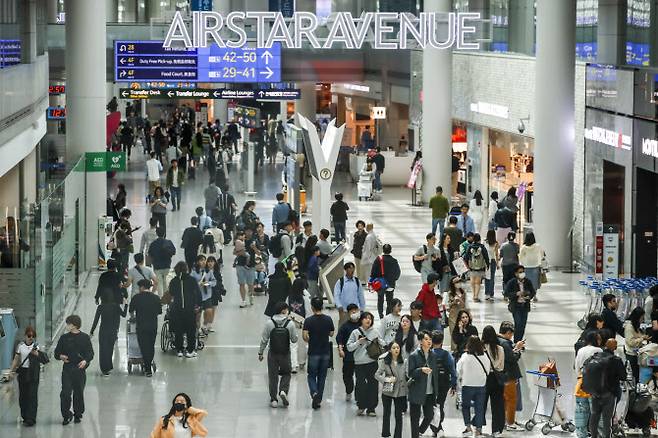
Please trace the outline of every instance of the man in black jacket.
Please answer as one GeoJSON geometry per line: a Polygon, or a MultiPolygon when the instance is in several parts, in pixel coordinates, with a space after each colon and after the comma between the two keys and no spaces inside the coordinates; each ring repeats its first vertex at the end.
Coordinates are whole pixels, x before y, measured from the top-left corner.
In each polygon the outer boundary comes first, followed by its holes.
{"type": "Polygon", "coordinates": [[[158,324],[158,317],[162,312],[162,308],[160,299],[157,295],[152,293],[152,284],[148,279],[143,279],[138,282],[139,289],[139,293],[134,295],[130,303],[129,308],[130,315],[135,314],[136,332],[138,344],[140,349],[145,370],[145,374],[148,378],[152,376],[152,364],[154,355],[158,324]]]}
{"type": "Polygon", "coordinates": [[[514,337],[514,343],[524,339],[524,335],[529,312],[532,309],[530,303],[536,294],[536,292],[530,280],[525,277],[525,269],[522,265],[518,265],[514,270],[515,277],[508,281],[504,290],[504,296],[509,300],[508,309],[512,314],[515,328],[514,337]]]}
{"type": "Polygon", "coordinates": [[[589,428],[592,438],[598,438],[600,435],[606,438],[611,436],[611,431],[612,419],[615,408],[615,403],[621,396],[621,389],[620,382],[626,379],[626,368],[623,361],[618,357],[614,355],[617,348],[617,341],[614,339],[608,339],[602,352],[594,354],[604,356],[607,361],[605,374],[604,392],[600,394],[592,394],[591,401],[591,410],[589,422],[589,428]],[[603,434],[599,434],[599,421],[601,421],[603,428],[603,434]]]}
{"type": "Polygon", "coordinates": [[[336,342],[338,349],[339,356],[343,359],[342,374],[343,381],[346,393],[346,401],[351,401],[353,392],[355,387],[355,366],[353,352],[348,351],[346,347],[349,338],[352,332],[360,326],[359,321],[361,312],[357,304],[352,303],[347,306],[348,319],[340,327],[336,335],[336,342]]]}
{"type": "Polygon", "coordinates": [[[101,274],[99,278],[95,298],[96,304],[108,302],[121,302],[125,296],[127,298],[127,292],[124,286],[124,276],[117,271],[117,265],[115,259],[109,259],[107,262],[107,271],[101,274]]]}
{"type": "Polygon", "coordinates": [[[201,293],[198,282],[194,278],[189,275],[186,263],[181,261],[177,263],[174,269],[176,276],[170,283],[169,288],[172,297],[172,301],[170,305],[170,318],[175,337],[175,346],[178,357],[183,357],[183,337],[186,336],[186,344],[187,350],[184,357],[192,358],[197,356],[196,349],[196,314],[200,311],[201,297],[201,293]]]}
{"type": "Polygon", "coordinates": [[[191,219],[191,226],[185,229],[182,238],[181,248],[184,249],[185,260],[188,267],[188,271],[193,269],[195,265],[199,247],[203,242],[203,232],[198,228],[199,220],[197,216],[193,216],[191,219]]]}
{"type": "Polygon", "coordinates": [[[165,238],[165,230],[161,227],[156,228],[157,239],[151,243],[148,249],[148,254],[151,259],[152,265],[157,278],[158,290],[159,295],[163,296],[168,289],[167,276],[170,273],[172,257],[176,254],[176,249],[172,241],[165,238]]]}
{"type": "Polygon", "coordinates": [[[383,255],[375,260],[371,269],[370,278],[378,278],[382,277],[386,279],[387,287],[377,291],[378,295],[378,310],[380,319],[391,312],[391,303],[394,297],[394,290],[401,273],[399,263],[395,258],[391,256],[392,248],[390,244],[385,244],[383,247],[383,255]],[[384,313],[383,308],[384,298],[386,298],[386,313],[384,313]]]}
{"type": "Polygon", "coordinates": [[[334,236],[336,243],[340,243],[346,241],[346,231],[347,211],[349,211],[349,206],[343,200],[343,193],[336,193],[335,196],[336,201],[332,205],[330,209],[330,213],[332,217],[335,232],[334,236]]]}
{"type": "Polygon", "coordinates": [[[604,308],[601,314],[604,322],[603,329],[601,331],[602,345],[605,345],[606,341],[611,338],[614,339],[617,335],[624,336],[623,322],[617,317],[616,312],[618,305],[615,295],[611,294],[605,294],[602,298],[604,308]]]}
{"type": "Polygon", "coordinates": [[[515,421],[517,398],[517,381],[523,376],[518,363],[525,348],[525,341],[523,340],[513,343],[512,339],[514,336],[515,327],[513,323],[509,321],[505,321],[500,324],[498,340],[504,351],[504,367],[503,371],[506,377],[506,381],[503,395],[505,407],[506,426],[507,430],[514,431],[518,430],[515,421]]]}
{"type": "Polygon", "coordinates": [[[74,423],[79,423],[85,410],[84,399],[84,391],[86,380],[86,370],[94,357],[94,353],[90,338],[87,334],[80,331],[81,319],[78,315],[70,315],[65,320],[67,332],[60,337],[54,352],[55,359],[63,361],[62,376],[62,388],[60,394],[61,413],[63,418],[63,425],[69,424],[74,417],[74,423]],[[71,400],[73,404],[73,413],[71,413],[71,400]]]}
{"type": "Polygon", "coordinates": [[[437,356],[432,351],[432,338],[430,332],[422,329],[418,334],[418,338],[421,346],[408,357],[408,375],[411,381],[408,388],[408,398],[410,406],[411,438],[417,438],[425,432],[431,423],[433,416],[433,408],[439,392],[439,372],[437,362],[437,356]],[[423,411],[423,420],[420,424],[421,407],[423,411]],[[431,378],[431,384],[427,381],[431,378]]]}

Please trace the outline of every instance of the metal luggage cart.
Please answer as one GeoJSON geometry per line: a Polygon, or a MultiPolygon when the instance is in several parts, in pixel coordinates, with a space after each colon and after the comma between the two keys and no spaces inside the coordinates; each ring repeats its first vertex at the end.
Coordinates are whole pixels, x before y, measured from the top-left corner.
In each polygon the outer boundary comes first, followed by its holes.
{"type": "MultiPolygon", "coordinates": [[[[128,374],[134,374],[134,367],[138,366],[142,373],[144,372],[144,364],[142,356],[137,337],[136,326],[134,319],[130,319],[127,323],[127,331],[126,335],[127,349],[127,368],[128,374]]],[[[157,369],[155,361],[152,362],[152,371],[156,373],[157,369]]]]}
{"type": "Polygon", "coordinates": [[[370,177],[360,177],[357,184],[358,198],[359,201],[364,200],[364,201],[373,200],[373,179],[370,177]]]}
{"type": "Polygon", "coordinates": [[[526,371],[526,373],[536,377],[536,382],[534,383],[538,390],[538,396],[532,416],[525,424],[526,431],[532,431],[537,424],[544,423],[541,429],[542,434],[547,435],[551,432],[553,428],[561,427],[563,431],[575,432],[576,428],[574,423],[566,418],[564,409],[560,408],[559,401],[562,395],[558,394],[559,382],[559,378],[558,374],[548,374],[537,371],[526,371]]]}

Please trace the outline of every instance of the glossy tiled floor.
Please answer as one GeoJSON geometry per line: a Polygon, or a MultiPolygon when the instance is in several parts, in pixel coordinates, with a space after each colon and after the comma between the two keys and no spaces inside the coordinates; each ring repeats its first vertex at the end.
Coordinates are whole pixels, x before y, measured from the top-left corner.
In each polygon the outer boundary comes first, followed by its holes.
{"type": "MultiPolygon", "coordinates": [[[[210,414],[205,421],[210,437],[375,437],[381,434],[381,406],[377,418],[355,417],[355,405],[345,402],[339,362],[329,374],[323,409],[311,411],[304,373],[293,376],[289,409],[271,409],[268,404],[266,364],[257,361],[257,351],[263,320],[264,297],[257,297],[253,308],[240,310],[236,280],[228,257],[224,274],[228,295],[219,310],[215,333],[208,338],[206,348],[197,359],[186,360],[156,351],[158,370],[152,379],[127,375],[125,328],[123,324],[115,359],[115,373],[109,378],[100,378],[97,361],[93,362],[88,372],[86,395],[87,409],[82,424],[60,426],[59,403],[60,363],[50,363],[42,375],[38,423],[35,428],[25,428],[17,423],[18,411],[11,385],[0,386],[0,407],[10,407],[0,410],[0,437],[101,437],[142,438],[148,436],[156,419],[167,412],[174,394],[182,390],[191,395],[194,405],[207,409],[210,414]]],[[[564,395],[560,400],[571,418],[573,410],[571,393],[573,385],[573,345],[578,333],[575,322],[584,312],[584,300],[576,285],[579,277],[551,272],[549,283],[541,289],[540,299],[531,316],[526,334],[528,349],[522,360],[522,366],[531,370],[548,357],[554,357],[558,362],[564,395]]],[[[413,269],[410,257],[431,227],[429,209],[410,207],[408,190],[388,188],[380,202],[356,202],[356,186],[339,174],[335,189],[343,191],[351,207],[349,230],[358,218],[372,221],[382,240],[391,244],[404,272],[396,294],[407,308],[420,286],[419,276],[413,269]]],[[[146,224],[145,190],[143,158],[133,156],[129,171],[119,176],[128,189],[128,203],[134,214],[133,226],[146,224]]],[[[167,214],[169,235],[177,245],[195,207],[203,204],[202,192],[206,179],[205,175],[183,188],[183,211],[167,214]]],[[[258,213],[268,225],[274,195],[277,191],[281,165],[265,167],[256,177],[258,213]]],[[[487,324],[497,325],[510,316],[503,301],[471,305],[476,324],[480,330],[487,324]]],[[[81,300],[79,312],[83,317],[83,330],[89,331],[94,309],[92,297],[95,284],[91,281],[81,300]]],[[[532,413],[537,390],[528,379],[522,379],[524,410],[518,417],[523,421],[532,413]]],[[[452,398],[448,403],[447,436],[460,436],[463,425],[452,398]]],[[[240,193],[242,176],[237,172],[231,175],[234,193],[240,193]]],[[[539,431],[531,433],[519,432],[509,435],[540,436],[539,431]]],[[[375,310],[375,297],[367,296],[368,306],[375,310]]],[[[404,435],[409,436],[409,426],[405,417],[404,435]]],[[[246,199],[238,195],[239,205],[246,199]]]]}

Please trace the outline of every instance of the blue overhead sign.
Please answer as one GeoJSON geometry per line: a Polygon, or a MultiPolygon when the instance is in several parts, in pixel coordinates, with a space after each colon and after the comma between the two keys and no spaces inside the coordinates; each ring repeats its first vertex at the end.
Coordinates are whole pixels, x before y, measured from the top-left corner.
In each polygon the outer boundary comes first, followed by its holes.
{"type": "MultiPolygon", "coordinates": [[[[194,11],[212,11],[213,9],[213,0],[191,0],[191,10],[194,11]]],[[[218,0],[221,1],[230,1],[228,0],[218,0]]]]}
{"type": "Polygon", "coordinates": [[[271,49],[245,47],[236,49],[222,48],[214,44],[206,48],[190,48],[180,47],[164,48],[161,41],[115,41],[115,82],[148,81],[175,82],[183,81],[192,82],[211,82],[232,83],[281,82],[281,45],[277,42],[271,49]]]}
{"type": "Polygon", "coordinates": [[[9,67],[21,63],[21,42],[18,40],[0,40],[0,68],[9,67]]]}

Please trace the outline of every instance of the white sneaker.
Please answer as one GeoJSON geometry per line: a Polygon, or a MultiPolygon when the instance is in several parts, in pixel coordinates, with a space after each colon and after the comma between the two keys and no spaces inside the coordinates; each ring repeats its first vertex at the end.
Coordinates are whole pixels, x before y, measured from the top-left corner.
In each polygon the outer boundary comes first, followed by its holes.
{"type": "Polygon", "coordinates": [[[280,397],[282,401],[284,406],[287,407],[289,406],[289,402],[287,394],[285,391],[281,391],[279,394],[279,398],[280,397]]]}
{"type": "Polygon", "coordinates": [[[345,395],[347,396],[346,397],[345,400],[347,401],[351,401],[352,399],[352,395],[353,394],[349,393],[345,395]]]}
{"type": "Polygon", "coordinates": [[[270,406],[273,408],[277,408],[278,406],[278,402],[277,400],[273,400],[270,402],[270,406]]]}
{"type": "Polygon", "coordinates": [[[297,374],[298,372],[298,367],[294,367],[291,369],[291,373],[293,374],[297,374]]]}
{"type": "Polygon", "coordinates": [[[244,301],[241,301],[241,303],[239,307],[241,308],[245,308],[247,306],[246,301],[242,300],[244,301]]]}
{"type": "Polygon", "coordinates": [[[445,437],[445,433],[443,429],[441,429],[437,431],[437,433],[436,437],[439,438],[443,438],[445,437]]]}
{"type": "Polygon", "coordinates": [[[177,353],[177,357],[182,358],[183,356],[183,352],[178,351],[180,352],[177,353]]]}
{"type": "Polygon", "coordinates": [[[186,352],[185,355],[186,358],[193,358],[197,357],[197,353],[195,352],[189,353],[191,352],[186,352]]]}

